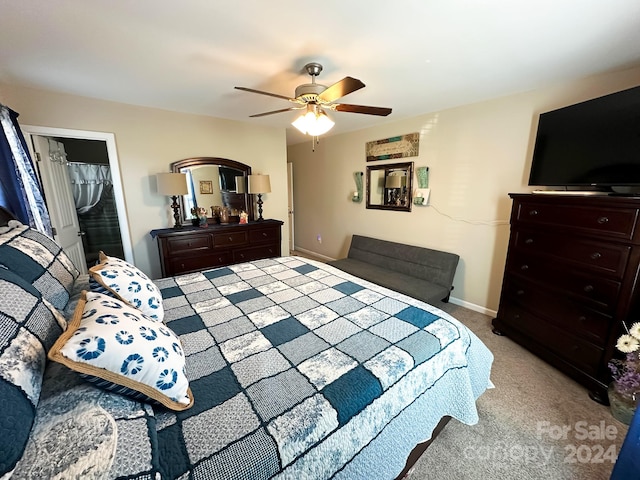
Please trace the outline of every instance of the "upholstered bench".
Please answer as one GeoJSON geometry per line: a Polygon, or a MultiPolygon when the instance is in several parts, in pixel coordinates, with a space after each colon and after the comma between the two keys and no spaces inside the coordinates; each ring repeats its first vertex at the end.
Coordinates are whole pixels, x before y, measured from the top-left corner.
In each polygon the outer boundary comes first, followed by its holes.
{"type": "Polygon", "coordinates": [[[380,285],[429,303],[441,301],[447,302],[452,288],[452,283],[459,260],[459,256],[451,253],[393,242],[357,235],[353,235],[347,258],[327,262],[328,264],[346,272],[380,285]]]}

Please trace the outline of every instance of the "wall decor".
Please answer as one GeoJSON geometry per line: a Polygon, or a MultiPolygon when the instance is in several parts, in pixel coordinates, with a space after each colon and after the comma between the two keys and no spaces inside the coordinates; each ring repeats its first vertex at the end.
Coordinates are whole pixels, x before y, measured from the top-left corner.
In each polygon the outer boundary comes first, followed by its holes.
{"type": "Polygon", "coordinates": [[[352,200],[354,202],[360,203],[362,201],[363,193],[363,172],[359,171],[358,172],[354,172],[354,176],[356,185],[356,189],[353,193],[352,200]]]}
{"type": "Polygon", "coordinates": [[[200,193],[203,194],[212,194],[213,192],[213,185],[212,181],[201,181],[199,182],[200,188],[200,193]]]}
{"type": "Polygon", "coordinates": [[[374,161],[401,158],[414,156],[418,156],[419,152],[419,133],[413,133],[380,140],[368,142],[366,144],[366,161],[374,161]]]}
{"type": "Polygon", "coordinates": [[[413,162],[390,164],[367,166],[366,189],[366,209],[374,209],[403,211],[410,212],[413,201],[412,195],[413,191],[413,184],[412,180],[414,171],[413,162]]]}

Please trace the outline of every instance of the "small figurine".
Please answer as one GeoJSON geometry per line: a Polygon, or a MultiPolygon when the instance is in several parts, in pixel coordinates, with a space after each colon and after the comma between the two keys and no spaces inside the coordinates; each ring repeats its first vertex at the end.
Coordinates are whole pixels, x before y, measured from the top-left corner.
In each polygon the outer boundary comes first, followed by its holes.
{"type": "Polygon", "coordinates": [[[206,208],[202,207],[199,207],[198,210],[199,226],[202,227],[206,227],[208,226],[207,221],[207,212],[206,208]]]}
{"type": "Polygon", "coordinates": [[[239,223],[242,224],[247,224],[248,222],[248,213],[241,211],[241,212],[239,216],[240,218],[239,223]]]}

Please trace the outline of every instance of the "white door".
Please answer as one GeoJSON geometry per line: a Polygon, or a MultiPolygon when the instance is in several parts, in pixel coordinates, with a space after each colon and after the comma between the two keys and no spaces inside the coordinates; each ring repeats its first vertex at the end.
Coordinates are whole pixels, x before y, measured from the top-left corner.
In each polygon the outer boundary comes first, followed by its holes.
{"type": "Polygon", "coordinates": [[[83,233],[80,229],[68,171],[66,163],[52,162],[49,155],[50,149],[55,151],[59,148],[64,153],[64,146],[52,139],[40,136],[32,136],[46,201],[51,220],[52,226],[55,230],[54,238],[63,249],[81,273],[87,273],[87,266],[81,237],[83,233]]]}
{"type": "Polygon", "coordinates": [[[288,214],[289,236],[289,248],[290,252],[295,250],[294,237],[294,218],[293,195],[293,165],[290,161],[287,165],[288,198],[288,214]]]}

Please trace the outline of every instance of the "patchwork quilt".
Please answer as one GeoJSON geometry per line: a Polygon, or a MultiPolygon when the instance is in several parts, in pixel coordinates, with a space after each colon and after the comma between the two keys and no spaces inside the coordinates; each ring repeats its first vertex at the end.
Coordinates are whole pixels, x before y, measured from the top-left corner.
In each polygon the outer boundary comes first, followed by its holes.
{"type": "Polygon", "coordinates": [[[427,439],[442,416],[449,415],[471,425],[478,421],[475,400],[488,386],[492,355],[480,341],[460,323],[437,308],[357,278],[327,265],[296,257],[286,257],[241,264],[155,281],[162,292],[166,324],[181,337],[187,361],[186,368],[195,401],[193,408],[178,413],[154,406],[158,444],[157,467],[163,478],[228,479],[251,479],[394,478],[402,469],[410,450],[418,443],[427,439]]]}
{"type": "MultiPolygon", "coordinates": [[[[396,479],[415,444],[428,440],[441,417],[448,415],[470,425],[478,421],[475,401],[491,384],[489,377],[493,356],[472,332],[440,309],[365,281],[330,266],[297,257],[284,257],[251,262],[154,281],[162,293],[165,324],[179,335],[186,359],[186,372],[195,401],[189,410],[175,411],[96,388],[57,362],[48,362],[33,426],[23,455],[13,471],[12,479],[51,478],[82,478],[231,480],[290,479],[396,479]]],[[[69,308],[73,310],[82,289],[88,288],[88,275],[75,281],[69,308]]],[[[14,308],[9,295],[6,308],[14,308]]]]}

